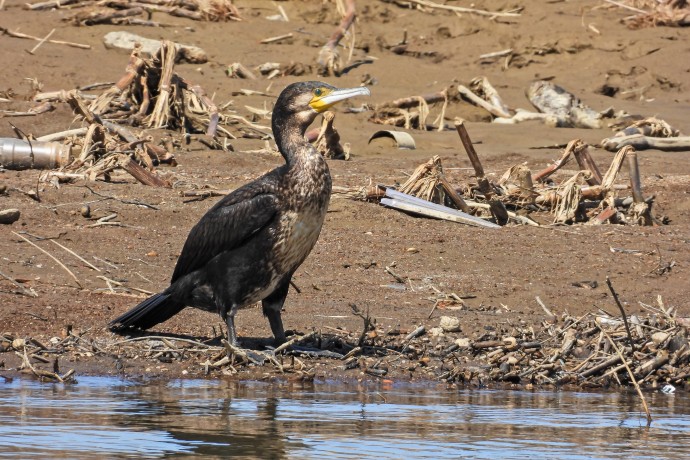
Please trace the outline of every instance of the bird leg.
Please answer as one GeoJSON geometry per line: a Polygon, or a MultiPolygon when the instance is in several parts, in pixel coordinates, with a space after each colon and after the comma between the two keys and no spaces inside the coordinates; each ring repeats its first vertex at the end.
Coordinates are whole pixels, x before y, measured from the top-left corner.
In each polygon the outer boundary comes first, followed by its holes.
{"type": "Polygon", "coordinates": [[[285,342],[286,340],[284,329],[281,316],[281,311],[288,293],[292,273],[281,282],[281,283],[276,290],[262,301],[263,313],[268,319],[273,334],[275,339],[275,344],[279,345],[285,342]]]}
{"type": "Polygon", "coordinates": [[[238,342],[236,330],[234,322],[234,315],[235,314],[231,313],[226,316],[226,321],[228,332],[228,342],[234,346],[238,346],[238,342]]]}

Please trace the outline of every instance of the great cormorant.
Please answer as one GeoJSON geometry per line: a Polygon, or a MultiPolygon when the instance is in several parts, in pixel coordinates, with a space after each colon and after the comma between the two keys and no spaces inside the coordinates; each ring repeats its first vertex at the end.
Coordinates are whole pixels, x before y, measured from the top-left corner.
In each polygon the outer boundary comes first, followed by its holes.
{"type": "Polygon", "coordinates": [[[226,321],[229,341],[236,346],[237,340],[234,318],[239,309],[260,301],[277,344],[285,341],[281,312],[293,274],[310,253],[317,240],[323,224],[331,192],[331,177],[325,160],[305,138],[305,131],[318,115],[343,99],[370,94],[366,87],[339,89],[327,84],[313,81],[291,84],[282,91],[273,109],[272,128],[276,143],[286,163],[227,195],[213,206],[190,231],[174,270],[170,286],[162,292],[154,295],[110,323],[109,328],[115,332],[123,332],[130,328],[147,329],[170,318],[187,306],[218,313],[226,321]]]}

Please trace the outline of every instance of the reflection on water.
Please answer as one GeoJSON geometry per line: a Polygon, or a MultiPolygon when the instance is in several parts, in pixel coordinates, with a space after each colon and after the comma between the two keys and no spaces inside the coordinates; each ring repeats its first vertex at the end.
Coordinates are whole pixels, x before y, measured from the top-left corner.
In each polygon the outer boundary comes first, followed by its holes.
{"type": "Polygon", "coordinates": [[[690,405],[684,395],[649,394],[648,401],[655,420],[649,430],[635,394],[595,394],[589,393],[468,390],[448,390],[442,387],[401,386],[386,390],[373,386],[315,384],[306,388],[238,382],[185,380],[161,384],[141,384],[116,379],[82,377],[76,385],[41,384],[28,380],[0,381],[0,456],[55,458],[194,456],[258,458],[267,459],[290,458],[524,458],[535,459],[690,458],[690,405]]]}

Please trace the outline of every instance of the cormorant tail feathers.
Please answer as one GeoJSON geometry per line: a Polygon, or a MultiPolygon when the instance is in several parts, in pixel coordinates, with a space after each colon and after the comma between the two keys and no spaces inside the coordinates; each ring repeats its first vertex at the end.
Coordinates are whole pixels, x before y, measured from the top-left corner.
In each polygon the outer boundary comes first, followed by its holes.
{"type": "Polygon", "coordinates": [[[109,323],[109,329],[114,332],[123,332],[130,328],[136,328],[144,330],[165,321],[181,311],[185,306],[171,298],[170,294],[165,291],[154,295],[145,300],[121,316],[115,319],[109,323]]]}

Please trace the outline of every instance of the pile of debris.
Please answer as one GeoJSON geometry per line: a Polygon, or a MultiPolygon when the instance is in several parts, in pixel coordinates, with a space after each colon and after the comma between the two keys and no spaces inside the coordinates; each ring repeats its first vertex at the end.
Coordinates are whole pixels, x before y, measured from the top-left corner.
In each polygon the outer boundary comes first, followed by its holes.
{"type": "Polygon", "coordinates": [[[201,87],[194,84],[173,70],[179,50],[176,44],[165,40],[155,58],[143,58],[137,46],[131,53],[125,74],[113,85],[97,96],[89,95],[82,90],[43,92],[35,94],[32,100],[45,109],[32,111],[38,113],[54,109],[54,103],[67,103],[83,123],[83,127],[37,137],[33,142],[63,142],[74,155],[66,164],[58,164],[62,170],[48,172],[44,178],[65,181],[78,179],[95,180],[99,178],[109,179],[114,170],[124,169],[143,184],[170,187],[170,182],[157,174],[154,167],[160,164],[176,164],[173,152],[183,141],[190,142],[192,137],[210,149],[232,150],[229,140],[241,137],[270,139],[270,127],[257,124],[230,110],[229,104],[219,108],[205,93],[201,87]],[[170,130],[180,132],[182,140],[169,135],[170,130]]]}
{"type": "Polygon", "coordinates": [[[620,20],[631,29],[637,29],[645,27],[670,26],[673,27],[685,27],[690,26],[690,3],[686,0],[624,0],[617,2],[609,1],[611,7],[624,8],[627,12],[631,11],[636,14],[629,15],[620,20]]]}
{"type": "Polygon", "coordinates": [[[459,122],[456,127],[475,172],[476,182],[453,186],[445,176],[440,158],[436,156],[418,167],[400,187],[370,186],[359,189],[336,188],[334,192],[338,195],[357,200],[378,201],[387,206],[416,214],[490,228],[497,228],[510,222],[529,225],[542,225],[531,217],[540,212],[549,212],[553,214],[552,224],[569,224],[586,223],[595,225],[607,223],[649,225],[665,223],[654,218],[651,212],[654,196],[645,198],[642,189],[637,154],[632,146],[624,146],[616,154],[606,172],[602,174],[589,151],[589,145],[578,139],[570,141],[558,160],[535,174],[524,164],[515,165],[505,172],[498,181],[490,181],[485,175],[483,166],[474,148],[463,123],[459,122]],[[567,180],[557,183],[550,177],[574,158],[580,170],[567,180]],[[626,159],[629,168],[630,186],[615,183],[626,159]],[[620,198],[618,192],[631,188],[632,196],[620,198]]]}
{"type": "Polygon", "coordinates": [[[219,21],[242,20],[238,10],[233,4],[231,0],[139,0],[135,1],[123,0],[50,0],[26,4],[28,10],[49,10],[65,7],[77,12],[64,19],[76,25],[85,26],[100,24],[125,24],[155,26],[159,26],[162,24],[150,20],[151,13],[163,13],[171,16],[180,17],[201,21],[219,21]]]}
{"type": "Polygon", "coordinates": [[[603,148],[615,151],[626,145],[631,145],[640,150],[651,148],[668,151],[690,151],[690,137],[683,135],[662,119],[629,114],[624,111],[616,111],[611,107],[601,111],[597,111],[588,106],[579,98],[562,87],[549,81],[537,80],[531,83],[526,90],[526,96],[536,111],[509,107],[486,77],[477,77],[471,81],[469,87],[462,85],[451,85],[439,92],[397,99],[377,105],[370,118],[373,123],[397,126],[407,129],[432,130],[442,131],[453,127],[444,122],[450,105],[465,101],[487,111],[493,123],[502,124],[514,124],[537,120],[551,127],[595,129],[610,128],[617,131],[614,136],[600,142],[603,148]],[[428,121],[433,105],[442,104],[434,121],[428,121]]]}
{"type": "MultiPolygon", "coordinates": [[[[173,71],[182,49],[173,42],[163,41],[155,57],[146,58],[138,44],[132,52],[124,75],[114,84],[95,97],[84,92],[88,89],[99,89],[104,85],[94,85],[71,91],[38,92],[31,98],[37,105],[26,112],[11,112],[10,115],[25,116],[48,112],[55,109],[55,103],[67,103],[85,126],[78,128],[34,138],[19,132],[31,144],[21,149],[27,152],[43,149],[48,152],[59,151],[40,165],[33,156],[29,159],[0,157],[0,163],[9,168],[41,167],[54,168],[43,175],[44,180],[59,181],[110,179],[113,172],[123,169],[141,183],[148,185],[170,187],[172,182],[167,178],[161,177],[155,167],[161,164],[176,164],[173,151],[181,146],[182,142],[189,143],[194,139],[208,148],[227,151],[234,149],[229,141],[239,137],[268,140],[272,138],[271,127],[260,124],[256,120],[270,120],[271,111],[246,106],[253,118],[249,119],[233,111],[230,103],[218,106],[207,96],[202,88],[173,71]],[[169,131],[179,132],[181,136],[173,137],[169,131]]],[[[308,132],[308,138],[324,156],[334,159],[349,159],[349,145],[341,146],[339,134],[333,125],[335,114],[325,111],[321,128],[308,132]]],[[[237,94],[256,94],[246,89],[237,94]]],[[[274,152],[270,146],[263,150],[274,152]]]]}
{"type": "Polygon", "coordinates": [[[0,334],[0,352],[15,352],[21,359],[20,368],[44,380],[66,381],[73,373],[59,374],[57,358],[102,356],[116,359],[120,368],[126,367],[127,361],[141,359],[155,363],[178,363],[192,375],[219,373],[230,375],[260,371],[264,378],[271,369],[276,377],[314,379],[316,368],[338,370],[343,378],[367,376],[378,378],[433,379],[479,386],[507,384],[553,386],[569,385],[585,388],[635,385],[642,388],[659,389],[666,385],[686,385],[690,380],[690,345],[688,338],[690,319],[678,317],[659,300],[659,306],[641,305],[650,312],[645,318],[637,315],[617,317],[604,313],[589,313],[577,318],[565,313],[558,317],[545,306],[546,318],[540,326],[508,326],[469,338],[462,333],[460,317],[442,316],[435,327],[422,325],[408,332],[396,328],[386,331],[378,327],[375,319],[353,306],[353,313],[364,320],[362,331],[351,331],[341,328],[330,328],[299,335],[278,348],[261,351],[234,347],[218,337],[203,342],[192,338],[153,336],[141,336],[115,341],[89,339],[87,335],[67,331],[45,343],[32,338],[21,338],[6,333],[0,334]],[[46,364],[52,366],[52,371],[43,370],[46,364]]]}

